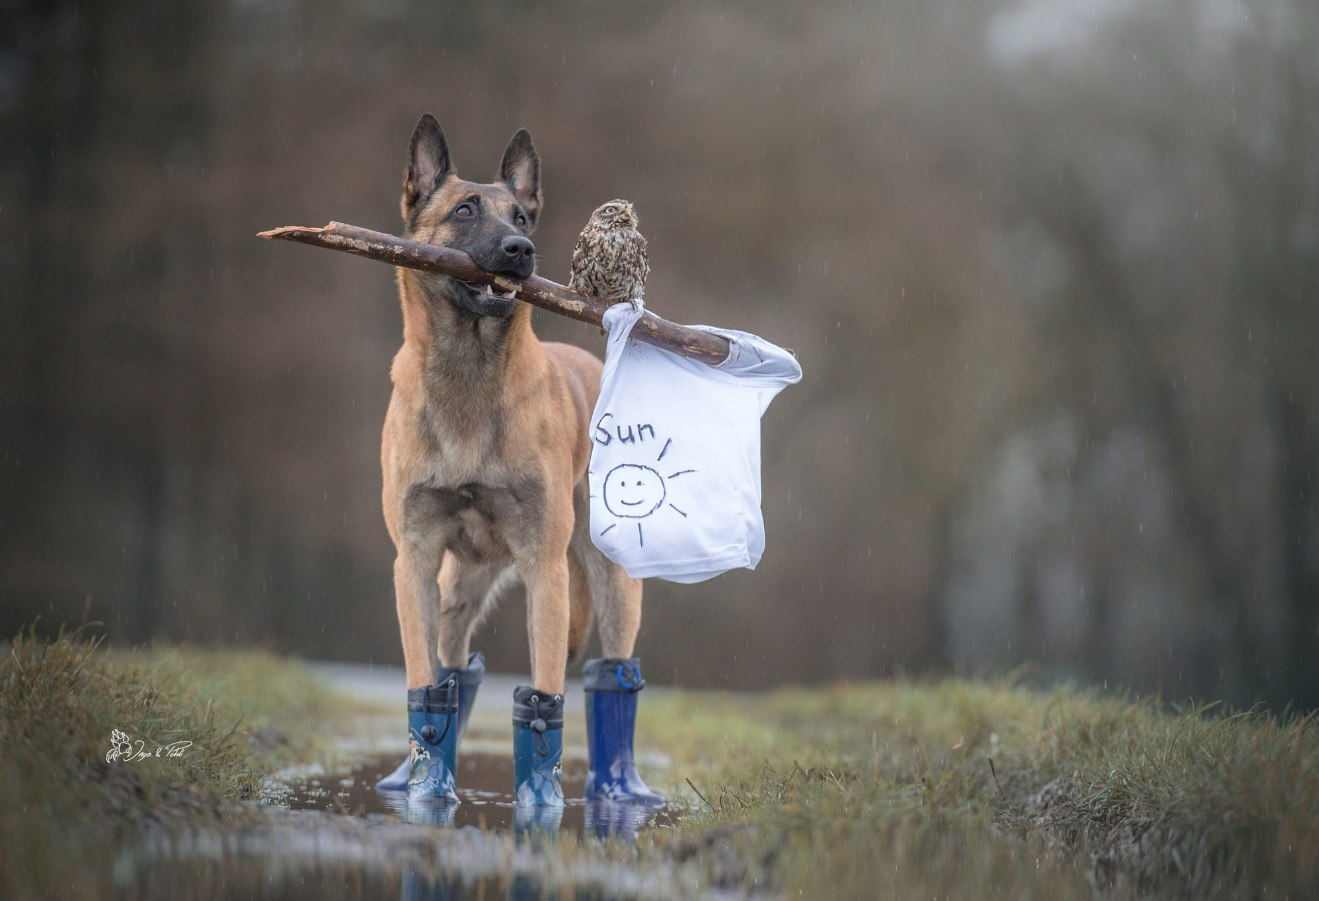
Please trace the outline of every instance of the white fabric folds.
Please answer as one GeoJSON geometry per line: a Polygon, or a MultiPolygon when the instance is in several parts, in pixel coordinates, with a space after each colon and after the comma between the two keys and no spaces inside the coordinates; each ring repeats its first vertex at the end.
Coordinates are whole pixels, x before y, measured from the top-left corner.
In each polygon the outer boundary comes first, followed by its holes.
{"type": "Polygon", "coordinates": [[[714,367],[629,338],[631,331],[644,314],[644,307],[626,302],[610,307],[603,321],[609,334],[600,395],[590,423],[592,454],[589,468],[591,536],[597,547],[635,578],[659,578],[682,583],[701,582],[734,568],[755,569],[766,545],[760,505],[760,418],[779,390],[802,379],[801,368],[789,352],[757,336],[738,331],[694,326],[727,337],[732,348],[726,361],[714,367]]]}

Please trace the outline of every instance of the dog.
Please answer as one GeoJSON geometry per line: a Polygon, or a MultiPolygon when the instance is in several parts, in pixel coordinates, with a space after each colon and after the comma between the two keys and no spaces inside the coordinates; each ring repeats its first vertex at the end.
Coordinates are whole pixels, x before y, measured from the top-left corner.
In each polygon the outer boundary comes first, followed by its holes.
{"type": "MultiPolygon", "coordinates": [[[[642,586],[596,549],[590,539],[586,474],[590,451],[588,422],[599,392],[602,363],[585,349],[537,339],[527,304],[443,275],[399,268],[397,274],[403,317],[403,343],[391,366],[392,393],[382,434],[383,511],[395,550],[394,587],[409,690],[432,683],[438,666],[461,667],[467,663],[472,632],[499,597],[519,581],[526,586],[531,678],[536,690],[562,695],[568,661],[581,653],[595,622],[607,658],[631,658],[640,623],[642,586]]],[[[458,178],[440,124],[428,113],[419,120],[411,139],[401,205],[407,238],[464,250],[485,270],[523,280],[535,270],[535,247],[530,239],[543,209],[539,157],[525,128],[514,133],[491,184],[458,178]]]]}

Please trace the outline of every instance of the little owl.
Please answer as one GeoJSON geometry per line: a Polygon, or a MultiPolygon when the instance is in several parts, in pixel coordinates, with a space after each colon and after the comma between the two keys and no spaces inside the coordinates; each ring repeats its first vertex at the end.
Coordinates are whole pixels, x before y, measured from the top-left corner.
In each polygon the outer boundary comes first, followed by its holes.
{"type": "Polygon", "coordinates": [[[638,220],[631,202],[615,199],[597,208],[581,233],[574,249],[568,286],[575,291],[614,302],[642,298],[649,269],[646,240],[637,230],[638,220]]]}

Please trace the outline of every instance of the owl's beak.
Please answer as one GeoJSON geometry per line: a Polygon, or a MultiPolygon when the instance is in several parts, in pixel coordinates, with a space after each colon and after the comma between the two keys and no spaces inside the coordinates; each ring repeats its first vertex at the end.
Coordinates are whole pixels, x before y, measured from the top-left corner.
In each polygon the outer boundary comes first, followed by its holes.
{"type": "Polygon", "coordinates": [[[630,203],[626,206],[626,211],[631,224],[635,226],[638,222],[638,218],[635,212],[634,206],[630,203]]]}

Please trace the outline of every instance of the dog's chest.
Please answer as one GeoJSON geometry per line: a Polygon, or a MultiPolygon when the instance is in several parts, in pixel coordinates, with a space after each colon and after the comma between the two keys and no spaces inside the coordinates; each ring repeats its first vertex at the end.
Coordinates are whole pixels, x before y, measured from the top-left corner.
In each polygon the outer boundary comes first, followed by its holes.
{"type": "Polygon", "coordinates": [[[458,485],[418,485],[411,490],[405,503],[404,530],[417,537],[425,536],[440,543],[464,562],[497,562],[511,556],[514,550],[539,531],[544,516],[543,489],[538,482],[528,479],[514,479],[501,483],[468,482],[458,485]]]}

